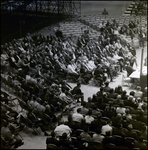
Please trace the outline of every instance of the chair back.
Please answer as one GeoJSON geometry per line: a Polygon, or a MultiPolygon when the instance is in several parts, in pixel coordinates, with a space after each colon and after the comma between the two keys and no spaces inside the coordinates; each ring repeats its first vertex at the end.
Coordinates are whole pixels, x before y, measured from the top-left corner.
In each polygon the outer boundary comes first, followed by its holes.
{"type": "Polygon", "coordinates": [[[113,150],[117,149],[117,146],[116,145],[112,143],[109,143],[105,145],[105,149],[113,150]]]}
{"type": "Polygon", "coordinates": [[[57,149],[59,148],[54,144],[47,144],[46,150],[50,150],[57,149]]]}

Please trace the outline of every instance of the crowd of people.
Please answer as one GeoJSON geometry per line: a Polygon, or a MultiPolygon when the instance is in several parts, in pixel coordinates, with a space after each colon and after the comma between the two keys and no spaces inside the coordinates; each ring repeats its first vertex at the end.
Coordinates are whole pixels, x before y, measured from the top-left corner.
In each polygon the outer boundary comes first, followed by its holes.
{"type": "MultiPolygon", "coordinates": [[[[116,22],[111,23],[107,21],[106,28],[102,27],[100,31],[101,33],[98,39],[89,39],[89,31],[85,30],[81,37],[71,36],[63,36],[62,32],[58,30],[46,37],[41,34],[35,34],[31,35],[29,34],[20,40],[14,40],[1,46],[1,80],[4,88],[8,87],[8,89],[13,91],[13,94],[17,96],[18,105],[23,109],[15,111],[9,106],[12,101],[7,92],[3,92],[1,95],[2,100],[1,103],[2,107],[1,108],[1,131],[3,130],[1,138],[2,140],[2,148],[16,148],[23,144],[21,137],[19,136],[19,132],[27,127],[33,129],[36,133],[39,126],[45,135],[49,128],[51,128],[54,123],[59,122],[59,118],[56,115],[57,112],[64,111],[66,106],[77,100],[78,103],[81,98],[81,104],[84,105],[84,95],[80,89],[80,84],[88,84],[91,79],[94,79],[97,86],[103,87],[103,89],[96,94],[102,94],[102,98],[97,95],[93,95],[93,98],[89,98],[87,105],[88,113],[82,122],[76,121],[79,129],[86,120],[86,124],[85,132],[81,135],[85,135],[87,131],[94,128],[90,126],[91,122],[96,121],[95,117],[90,117],[93,113],[98,114],[98,109],[103,110],[107,108],[104,104],[109,102],[110,100],[112,105],[116,97],[112,97],[108,100],[108,92],[112,95],[113,91],[110,93],[108,80],[112,81],[119,73],[126,69],[126,65],[129,61],[131,66],[133,65],[131,57],[135,57],[135,50],[129,43],[122,43],[122,39],[111,30],[110,31],[110,26],[115,27],[116,22]],[[68,82],[72,82],[76,83],[79,81],[78,85],[73,89],[69,86],[68,82]],[[119,66],[120,70],[116,70],[116,66],[119,66]],[[92,106],[94,110],[90,110],[92,106]],[[92,103],[97,102],[95,105],[92,103]]],[[[62,134],[62,135],[56,139],[62,138],[63,141],[60,141],[60,146],[62,146],[64,141],[71,135],[62,134]]],[[[136,100],[134,104],[138,107],[137,105],[142,102],[142,98],[140,102],[136,100]]],[[[66,129],[72,134],[72,127],[66,129]]],[[[89,147],[87,143],[83,144],[81,146],[89,147]]],[[[142,132],[145,132],[145,127],[144,125],[142,132]]],[[[145,112],[145,107],[141,109],[145,112]]],[[[105,131],[102,136],[106,136],[105,131]]],[[[76,113],[80,113],[79,109],[76,113]]],[[[100,116],[101,117],[103,115],[103,111],[100,116]]],[[[98,123],[98,115],[96,123],[98,123]]],[[[68,121],[67,124],[72,123],[68,121]]],[[[110,122],[106,121],[108,125],[110,122]]],[[[136,63],[136,59],[133,59],[136,63]]],[[[78,120],[82,117],[84,118],[82,115],[78,120]]]]}
{"type": "Polygon", "coordinates": [[[109,86],[109,82],[106,82],[106,87],[101,87],[99,91],[95,94],[88,98],[88,102],[82,101],[79,107],[77,107],[76,111],[70,108],[67,109],[68,113],[67,114],[67,120],[61,119],[59,123],[51,133],[46,139],[47,149],[135,149],[147,149],[147,99],[147,87],[144,92],[142,92],[140,86],[137,86],[137,92],[131,91],[128,95],[126,90],[123,90],[120,85],[114,89],[109,86]]]}

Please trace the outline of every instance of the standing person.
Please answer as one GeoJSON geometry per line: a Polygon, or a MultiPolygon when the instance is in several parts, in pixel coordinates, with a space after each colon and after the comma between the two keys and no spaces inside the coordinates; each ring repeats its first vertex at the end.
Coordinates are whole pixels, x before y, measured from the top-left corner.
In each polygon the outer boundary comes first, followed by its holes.
{"type": "Polygon", "coordinates": [[[103,82],[103,76],[104,76],[102,67],[99,63],[97,67],[94,71],[94,79],[101,84],[99,85],[102,86],[103,82]]]}
{"type": "Polygon", "coordinates": [[[113,82],[113,68],[111,64],[110,64],[108,68],[107,66],[107,74],[110,79],[110,82],[113,82]]]}
{"type": "Polygon", "coordinates": [[[78,100],[76,101],[79,102],[79,97],[81,100],[81,105],[83,103],[84,99],[84,94],[81,90],[81,82],[80,84],[78,81],[77,86],[75,86],[71,92],[74,98],[78,100]]]}
{"type": "Polygon", "coordinates": [[[144,47],[144,43],[142,30],[140,30],[140,32],[138,34],[139,43],[139,47],[144,47]]]}
{"type": "Polygon", "coordinates": [[[129,29],[129,34],[131,38],[132,42],[134,42],[133,39],[135,35],[134,36],[134,32],[133,29],[129,29]]]}

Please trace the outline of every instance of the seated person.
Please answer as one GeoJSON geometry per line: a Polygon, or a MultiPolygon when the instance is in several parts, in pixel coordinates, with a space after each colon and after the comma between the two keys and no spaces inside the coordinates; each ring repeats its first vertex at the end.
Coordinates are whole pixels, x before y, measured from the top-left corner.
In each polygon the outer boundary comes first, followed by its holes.
{"type": "Polygon", "coordinates": [[[82,80],[83,83],[84,81],[84,84],[87,84],[91,78],[92,76],[91,72],[89,72],[85,65],[83,63],[79,64],[81,65],[80,71],[80,75],[82,80]]]}
{"type": "Polygon", "coordinates": [[[104,148],[106,144],[111,143],[112,143],[113,139],[113,138],[110,132],[108,131],[107,130],[104,140],[103,138],[103,142],[102,142],[104,146],[104,148]]]}
{"type": "Polygon", "coordinates": [[[91,108],[93,109],[96,108],[95,104],[96,103],[92,102],[92,98],[90,97],[88,97],[88,103],[87,101],[86,106],[88,109],[91,108]]]}
{"type": "Polygon", "coordinates": [[[124,132],[123,127],[122,129],[122,124],[118,124],[117,126],[113,128],[112,134],[114,135],[118,135],[121,136],[122,134],[120,133],[124,132]]]}
{"type": "Polygon", "coordinates": [[[79,124],[77,127],[77,124],[73,121],[72,116],[72,114],[69,114],[67,119],[69,119],[63,123],[68,126],[72,129],[74,130],[78,128],[79,128],[79,124]]]}
{"type": "Polygon", "coordinates": [[[128,100],[124,100],[124,104],[125,106],[129,106],[135,109],[137,108],[137,103],[136,105],[135,100],[133,96],[132,95],[128,95],[130,96],[126,99],[128,100]]]}
{"type": "Polygon", "coordinates": [[[101,129],[99,130],[95,133],[93,135],[92,140],[93,142],[97,142],[102,143],[104,138],[106,137],[102,135],[101,134],[101,129]]]}
{"type": "Polygon", "coordinates": [[[129,108],[126,108],[126,114],[124,114],[125,117],[130,120],[131,118],[132,120],[132,116],[129,108]]]}
{"type": "Polygon", "coordinates": [[[143,92],[141,91],[141,87],[139,86],[137,86],[136,91],[134,97],[137,98],[139,97],[142,98],[143,92]]]}
{"type": "Polygon", "coordinates": [[[94,71],[94,78],[97,82],[101,82],[99,83],[101,87],[103,83],[103,69],[100,67],[103,67],[99,64],[95,70],[94,71]]]}
{"type": "Polygon", "coordinates": [[[58,143],[59,147],[66,148],[66,149],[71,147],[72,145],[72,141],[68,139],[68,138],[66,133],[63,133],[61,137],[60,135],[59,142],[58,143]]]}
{"type": "Polygon", "coordinates": [[[91,136],[86,132],[88,132],[88,128],[85,128],[83,133],[82,131],[80,134],[81,140],[91,142],[92,140],[91,136]]]}
{"type": "Polygon", "coordinates": [[[108,93],[107,98],[109,98],[116,99],[117,97],[117,92],[116,94],[113,88],[112,87],[109,91],[109,95],[108,93]]]}
{"type": "Polygon", "coordinates": [[[86,115],[88,112],[89,110],[90,109],[86,108],[86,103],[85,100],[82,104],[81,112],[79,112],[83,115],[86,115]]]}
{"type": "Polygon", "coordinates": [[[115,127],[119,126],[122,122],[122,118],[121,114],[118,113],[116,116],[113,116],[111,117],[112,125],[115,127]]]}
{"type": "Polygon", "coordinates": [[[63,92],[68,96],[72,96],[70,92],[70,88],[71,89],[73,88],[64,80],[63,79],[61,86],[63,87],[61,87],[63,92]]]}
{"type": "Polygon", "coordinates": [[[119,84],[118,87],[115,87],[115,93],[120,94],[122,94],[123,89],[122,88],[119,84]]]}
{"type": "Polygon", "coordinates": [[[126,100],[127,100],[128,97],[127,92],[128,91],[124,90],[121,95],[121,99],[126,100]]]}
{"type": "Polygon", "coordinates": [[[82,108],[77,108],[77,112],[73,113],[72,116],[72,120],[77,123],[81,123],[82,119],[84,119],[83,115],[81,113],[80,115],[81,109],[82,108]]]}
{"type": "Polygon", "coordinates": [[[123,103],[120,103],[119,107],[116,108],[116,112],[117,114],[120,113],[122,115],[126,114],[126,108],[125,108],[123,103]]]}
{"type": "Polygon", "coordinates": [[[144,102],[147,102],[147,87],[145,87],[144,90],[143,94],[142,99],[144,102]]]}
{"type": "Polygon", "coordinates": [[[81,100],[81,104],[84,100],[84,95],[81,90],[81,85],[78,81],[77,85],[78,86],[76,86],[72,89],[71,93],[73,96],[77,101],[78,103],[79,101],[79,97],[81,100]]]}
{"type": "Polygon", "coordinates": [[[136,141],[138,138],[137,134],[133,129],[132,123],[131,125],[130,123],[127,127],[128,130],[125,132],[126,136],[127,137],[131,137],[135,139],[136,141]]]}
{"type": "Polygon", "coordinates": [[[124,104],[124,100],[121,99],[121,95],[117,95],[117,97],[115,101],[114,100],[114,104],[120,105],[120,103],[124,104]]]}
{"type": "Polygon", "coordinates": [[[112,125],[112,124],[111,120],[107,120],[106,123],[106,125],[103,125],[101,129],[101,133],[102,135],[106,135],[106,131],[107,133],[109,130],[110,134],[111,135],[112,135],[112,131],[113,129],[111,125],[112,125]]]}
{"type": "Polygon", "coordinates": [[[64,124],[65,123],[61,121],[61,122],[54,130],[55,136],[59,141],[59,138],[64,134],[62,133],[66,133],[69,140],[70,138],[70,134],[71,136],[72,131],[70,127],[64,124]]]}
{"type": "Polygon", "coordinates": [[[9,149],[12,145],[13,146],[17,147],[23,144],[22,140],[19,138],[15,138],[17,137],[13,134],[12,133],[10,129],[10,124],[6,122],[3,124],[5,126],[1,127],[1,136],[6,140],[4,141],[8,142],[8,146],[10,146],[9,149]]]}
{"type": "Polygon", "coordinates": [[[77,78],[79,75],[77,71],[76,70],[77,67],[74,60],[72,60],[71,60],[69,65],[68,63],[67,70],[68,74],[72,77],[73,77],[77,78]]]}
{"type": "Polygon", "coordinates": [[[103,87],[104,92],[109,92],[111,88],[109,86],[109,82],[108,81],[104,83],[105,85],[104,89],[103,87]]]}
{"type": "Polygon", "coordinates": [[[92,109],[89,109],[89,110],[86,116],[85,117],[85,121],[87,124],[91,124],[92,121],[94,121],[94,117],[92,117],[92,109]]]}
{"type": "Polygon", "coordinates": [[[87,64],[90,69],[90,71],[94,70],[96,67],[95,63],[94,62],[94,58],[92,56],[88,62],[88,64],[87,64]]]}
{"type": "Polygon", "coordinates": [[[60,141],[55,138],[55,134],[54,131],[52,131],[49,137],[46,138],[46,144],[54,144],[58,146],[58,143],[60,141]]]}
{"type": "Polygon", "coordinates": [[[108,103],[110,104],[107,104],[104,110],[105,116],[111,118],[111,117],[116,115],[116,107],[114,107],[113,102],[114,101],[109,101],[108,103]]]}

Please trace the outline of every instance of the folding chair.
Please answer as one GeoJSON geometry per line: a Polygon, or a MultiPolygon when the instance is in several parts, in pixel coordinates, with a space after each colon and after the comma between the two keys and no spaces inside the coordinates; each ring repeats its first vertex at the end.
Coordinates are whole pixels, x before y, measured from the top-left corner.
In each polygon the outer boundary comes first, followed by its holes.
{"type": "Polygon", "coordinates": [[[58,149],[57,145],[53,144],[47,144],[46,149],[47,150],[49,150],[58,149]]]}
{"type": "Polygon", "coordinates": [[[109,150],[107,149],[112,150],[113,150],[117,149],[117,146],[116,145],[112,143],[109,143],[105,145],[105,149],[109,150]]]}

